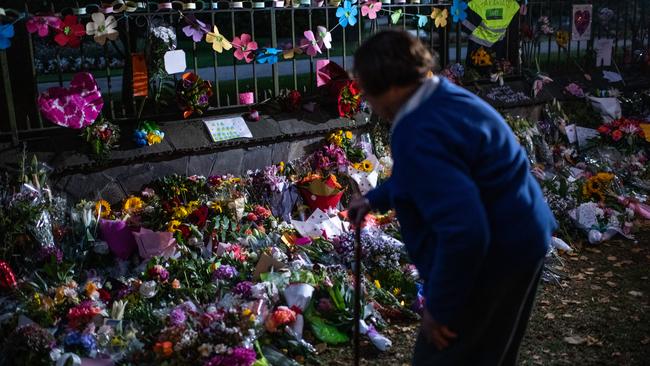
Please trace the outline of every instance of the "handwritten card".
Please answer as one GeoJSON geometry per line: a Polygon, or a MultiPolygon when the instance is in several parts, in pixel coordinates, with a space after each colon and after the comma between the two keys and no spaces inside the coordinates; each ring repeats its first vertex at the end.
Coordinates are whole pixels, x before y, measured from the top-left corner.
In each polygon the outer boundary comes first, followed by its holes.
{"type": "Polygon", "coordinates": [[[511,86],[507,85],[502,86],[497,86],[490,89],[486,95],[487,98],[492,100],[498,102],[506,104],[515,104],[531,100],[524,92],[520,91],[515,91],[511,86]]]}
{"type": "Polygon", "coordinates": [[[240,138],[251,138],[253,137],[251,132],[243,118],[239,117],[232,117],[234,118],[211,119],[203,121],[206,126],[211,137],[214,142],[217,142],[240,138]]]}
{"type": "Polygon", "coordinates": [[[599,135],[598,131],[594,129],[586,128],[577,126],[574,124],[565,127],[565,130],[570,143],[575,143],[577,140],[578,146],[585,146],[589,141],[591,139],[598,137],[599,135]]]}

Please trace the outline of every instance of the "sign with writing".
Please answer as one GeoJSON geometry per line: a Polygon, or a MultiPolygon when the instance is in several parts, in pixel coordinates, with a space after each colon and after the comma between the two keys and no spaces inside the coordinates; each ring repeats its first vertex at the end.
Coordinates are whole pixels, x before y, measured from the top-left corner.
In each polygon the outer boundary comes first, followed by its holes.
{"type": "Polygon", "coordinates": [[[207,128],[213,141],[216,142],[224,141],[239,138],[252,138],[252,134],[242,117],[235,117],[233,118],[211,119],[203,121],[207,128]]]}
{"type": "Polygon", "coordinates": [[[577,4],[573,6],[573,12],[572,35],[571,39],[574,41],[588,41],[591,37],[592,13],[592,4],[577,4]]]}
{"type": "Polygon", "coordinates": [[[492,101],[504,104],[516,104],[524,102],[530,101],[530,97],[522,91],[517,91],[513,89],[510,85],[501,85],[490,88],[485,95],[486,98],[492,101]]]}

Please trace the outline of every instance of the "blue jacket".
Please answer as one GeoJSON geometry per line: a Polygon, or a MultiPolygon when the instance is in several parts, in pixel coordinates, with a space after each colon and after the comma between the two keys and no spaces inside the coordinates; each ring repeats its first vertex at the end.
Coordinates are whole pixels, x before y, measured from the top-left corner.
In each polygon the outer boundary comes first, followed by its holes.
{"type": "Polygon", "coordinates": [[[545,256],[556,222],[543,197],[540,187],[530,172],[526,154],[499,113],[477,96],[441,78],[435,90],[420,103],[396,122],[391,138],[391,147],[394,163],[392,177],[366,196],[374,209],[382,211],[395,208],[407,250],[425,283],[424,292],[427,309],[440,324],[450,324],[465,302],[477,279],[491,273],[514,274],[518,268],[532,267],[545,256]]]}

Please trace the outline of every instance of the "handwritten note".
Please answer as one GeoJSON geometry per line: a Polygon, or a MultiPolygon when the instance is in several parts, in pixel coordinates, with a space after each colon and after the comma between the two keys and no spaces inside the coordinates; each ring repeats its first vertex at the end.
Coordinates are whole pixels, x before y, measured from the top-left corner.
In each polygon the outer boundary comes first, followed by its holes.
{"type": "Polygon", "coordinates": [[[486,95],[487,98],[494,101],[506,104],[515,104],[531,100],[524,92],[520,91],[515,91],[511,86],[507,85],[497,86],[490,89],[486,95]]]}
{"type": "Polygon", "coordinates": [[[593,129],[576,126],[577,125],[573,124],[565,127],[566,134],[570,143],[575,143],[577,140],[578,146],[585,146],[590,140],[595,138],[599,136],[598,131],[593,129]]]}
{"type": "Polygon", "coordinates": [[[233,117],[235,118],[212,119],[203,121],[207,128],[213,141],[216,142],[229,140],[239,138],[252,138],[252,134],[242,117],[233,117]]]}

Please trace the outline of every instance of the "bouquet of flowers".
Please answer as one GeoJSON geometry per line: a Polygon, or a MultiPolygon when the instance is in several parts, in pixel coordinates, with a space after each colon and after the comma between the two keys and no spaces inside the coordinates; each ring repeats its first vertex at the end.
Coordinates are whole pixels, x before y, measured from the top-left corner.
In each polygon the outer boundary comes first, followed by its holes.
{"type": "Polygon", "coordinates": [[[325,211],[335,208],[338,204],[344,192],[342,185],[338,183],[336,176],[332,174],[328,176],[323,176],[319,174],[312,174],[299,181],[297,185],[302,196],[307,205],[313,210],[319,209],[325,211]]]}
{"type": "Polygon", "coordinates": [[[101,118],[92,125],[85,128],[82,136],[89,145],[91,150],[94,155],[100,158],[106,157],[106,156],[111,150],[117,146],[119,139],[119,134],[120,130],[118,126],[110,122],[103,118],[101,118]]]}
{"type": "Polygon", "coordinates": [[[601,125],[598,129],[602,139],[606,142],[620,149],[630,153],[638,150],[645,142],[646,137],[644,131],[640,126],[640,121],[623,117],[612,121],[611,123],[601,125]]]}
{"type": "Polygon", "coordinates": [[[362,162],[365,158],[365,154],[363,149],[360,144],[354,144],[354,136],[351,131],[338,130],[338,131],[329,135],[327,139],[329,143],[341,148],[345,153],[346,158],[352,163],[358,163],[362,162]]]}
{"type": "Polygon", "coordinates": [[[149,146],[161,143],[163,139],[165,134],[161,131],[159,127],[155,122],[151,121],[145,121],[136,129],[134,133],[134,137],[135,141],[138,146],[149,146]]]}
{"type": "Polygon", "coordinates": [[[178,105],[183,111],[183,117],[187,119],[193,114],[196,113],[200,115],[209,107],[209,99],[212,95],[212,87],[210,82],[202,79],[196,74],[189,72],[184,74],[177,85],[176,92],[178,105]]]}
{"type": "Polygon", "coordinates": [[[355,114],[359,112],[361,103],[361,95],[360,90],[355,80],[349,80],[342,86],[338,94],[337,102],[339,115],[340,117],[349,118],[353,118],[355,114]]]}

